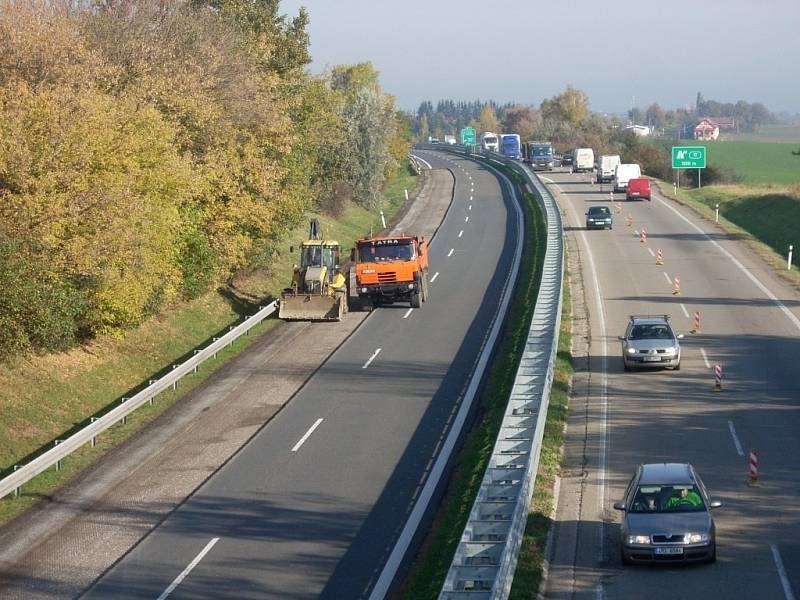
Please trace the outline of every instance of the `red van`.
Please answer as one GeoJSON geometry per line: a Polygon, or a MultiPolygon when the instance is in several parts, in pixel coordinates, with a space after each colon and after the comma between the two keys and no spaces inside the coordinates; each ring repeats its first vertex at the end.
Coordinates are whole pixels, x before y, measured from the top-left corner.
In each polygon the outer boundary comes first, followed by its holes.
{"type": "Polygon", "coordinates": [[[639,199],[644,199],[651,200],[651,191],[650,180],[646,178],[635,178],[629,180],[627,188],[626,200],[639,199]]]}

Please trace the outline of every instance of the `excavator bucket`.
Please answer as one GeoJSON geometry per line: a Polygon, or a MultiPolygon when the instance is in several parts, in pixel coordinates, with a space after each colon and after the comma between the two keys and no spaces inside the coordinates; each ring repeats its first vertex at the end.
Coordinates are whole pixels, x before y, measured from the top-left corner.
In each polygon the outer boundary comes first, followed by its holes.
{"type": "Polygon", "coordinates": [[[279,303],[278,317],[285,320],[328,321],[338,321],[342,319],[347,309],[346,296],[338,293],[334,296],[296,293],[289,291],[283,293],[279,303]]]}

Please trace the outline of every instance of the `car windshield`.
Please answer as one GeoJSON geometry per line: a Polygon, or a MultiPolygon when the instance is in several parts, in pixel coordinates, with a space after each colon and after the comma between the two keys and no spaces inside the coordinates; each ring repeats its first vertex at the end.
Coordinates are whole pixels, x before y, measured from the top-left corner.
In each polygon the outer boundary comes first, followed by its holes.
{"type": "Polygon", "coordinates": [[[706,509],[702,496],[697,488],[691,484],[671,484],[667,485],[641,485],[633,496],[628,512],[635,513],[664,513],[687,512],[700,512],[706,509]]]}
{"type": "Polygon", "coordinates": [[[672,334],[667,324],[636,324],[632,327],[628,338],[631,340],[668,339],[672,339],[672,334]]]}
{"type": "Polygon", "coordinates": [[[413,258],[413,248],[410,242],[409,243],[377,246],[366,245],[359,247],[359,258],[360,262],[378,262],[398,260],[409,260],[413,258]]]}
{"type": "Polygon", "coordinates": [[[498,139],[495,137],[488,137],[483,140],[487,143],[492,144],[493,144],[497,143],[498,139]]]}
{"type": "Polygon", "coordinates": [[[533,155],[536,157],[549,157],[553,155],[552,147],[548,146],[533,146],[533,155]]]}
{"type": "Polygon", "coordinates": [[[590,207],[587,214],[594,216],[605,216],[610,214],[609,208],[605,207],[590,207]]]}

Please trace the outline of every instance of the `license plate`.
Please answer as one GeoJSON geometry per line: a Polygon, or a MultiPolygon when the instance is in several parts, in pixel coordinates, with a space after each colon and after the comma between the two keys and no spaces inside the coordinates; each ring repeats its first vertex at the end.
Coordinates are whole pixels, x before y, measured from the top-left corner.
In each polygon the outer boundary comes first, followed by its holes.
{"type": "Polygon", "coordinates": [[[660,357],[656,356],[646,356],[643,358],[644,362],[660,362],[660,357]]]}
{"type": "Polygon", "coordinates": [[[684,549],[679,547],[668,547],[664,548],[655,548],[655,554],[664,555],[678,555],[683,554],[684,549]]]}
{"type": "Polygon", "coordinates": [[[634,196],[638,196],[641,194],[638,192],[632,192],[631,195],[634,196]]]}

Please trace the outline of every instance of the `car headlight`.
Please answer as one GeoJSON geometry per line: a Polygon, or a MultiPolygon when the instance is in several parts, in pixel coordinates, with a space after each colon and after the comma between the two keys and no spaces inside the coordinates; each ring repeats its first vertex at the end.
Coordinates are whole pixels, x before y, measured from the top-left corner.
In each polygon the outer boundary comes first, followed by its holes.
{"type": "Polygon", "coordinates": [[[628,349],[627,347],[627,353],[630,354],[635,354],[636,352],[635,348],[633,348],[629,347],[628,349]]]}
{"type": "Polygon", "coordinates": [[[646,535],[627,535],[627,541],[628,545],[645,545],[650,543],[650,537],[646,535]]]}
{"type": "Polygon", "coordinates": [[[687,533],[684,538],[684,543],[689,544],[694,544],[699,543],[708,542],[710,538],[709,534],[691,533],[687,533]]]}
{"type": "Polygon", "coordinates": [[[665,352],[668,354],[673,354],[677,352],[677,348],[675,347],[669,347],[665,349],[665,352]]]}

